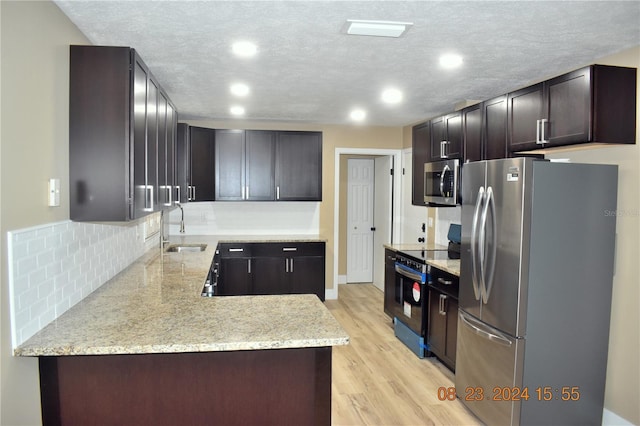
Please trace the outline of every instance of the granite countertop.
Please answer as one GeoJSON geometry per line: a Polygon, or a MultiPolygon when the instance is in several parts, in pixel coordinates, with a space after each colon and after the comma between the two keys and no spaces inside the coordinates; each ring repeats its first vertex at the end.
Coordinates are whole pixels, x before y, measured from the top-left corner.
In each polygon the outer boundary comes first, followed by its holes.
{"type": "Polygon", "coordinates": [[[402,243],[398,244],[384,244],[384,247],[394,251],[419,250],[431,251],[436,250],[447,250],[447,246],[433,243],[434,244],[426,243],[402,243]]]}
{"type": "Polygon", "coordinates": [[[43,356],[166,353],[249,350],[347,345],[350,337],[316,295],[243,296],[205,297],[200,296],[218,241],[254,241],[258,242],[291,241],[323,241],[322,239],[273,236],[222,237],[194,236],[171,238],[171,243],[207,243],[207,248],[203,252],[169,253],[154,248],[13,351],[18,356],[43,356]]]}
{"type": "Polygon", "coordinates": [[[385,244],[384,247],[398,252],[409,251],[424,251],[427,253],[423,253],[423,259],[427,264],[435,267],[460,277],[460,259],[450,259],[447,252],[448,247],[443,245],[435,244],[423,244],[385,244]]]}
{"type": "Polygon", "coordinates": [[[428,259],[426,262],[427,264],[447,272],[460,277],[460,259],[447,259],[443,258],[441,259],[428,259]]]}

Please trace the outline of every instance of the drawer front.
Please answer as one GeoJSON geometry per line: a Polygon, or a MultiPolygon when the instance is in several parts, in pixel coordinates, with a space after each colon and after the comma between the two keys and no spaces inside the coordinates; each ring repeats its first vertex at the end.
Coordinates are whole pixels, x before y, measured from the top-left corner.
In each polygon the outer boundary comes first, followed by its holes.
{"type": "Polygon", "coordinates": [[[221,258],[240,257],[251,257],[253,254],[253,248],[254,248],[252,243],[219,243],[217,249],[221,258]]]}
{"type": "Polygon", "coordinates": [[[428,280],[428,284],[429,286],[457,299],[459,291],[459,277],[457,276],[429,265],[428,280]]]}
{"type": "Polygon", "coordinates": [[[308,256],[325,256],[325,242],[279,242],[277,243],[258,243],[254,244],[252,255],[256,257],[285,257],[308,256]]]}

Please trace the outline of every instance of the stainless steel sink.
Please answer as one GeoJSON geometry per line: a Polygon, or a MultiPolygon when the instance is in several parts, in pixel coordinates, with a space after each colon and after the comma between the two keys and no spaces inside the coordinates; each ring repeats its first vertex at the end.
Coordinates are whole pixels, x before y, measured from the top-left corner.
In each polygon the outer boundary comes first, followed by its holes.
{"type": "Polygon", "coordinates": [[[208,244],[170,244],[166,249],[167,252],[201,252],[205,250],[208,244]]]}

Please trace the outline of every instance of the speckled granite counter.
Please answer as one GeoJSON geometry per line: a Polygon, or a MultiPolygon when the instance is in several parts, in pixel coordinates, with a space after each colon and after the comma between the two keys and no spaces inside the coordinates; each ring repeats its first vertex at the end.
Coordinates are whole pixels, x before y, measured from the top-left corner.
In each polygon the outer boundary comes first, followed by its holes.
{"type": "Polygon", "coordinates": [[[202,252],[168,253],[155,249],[149,251],[126,269],[17,348],[14,354],[18,356],[39,356],[167,353],[226,351],[286,348],[322,347],[348,344],[350,338],[316,295],[248,296],[203,298],[200,294],[218,242],[237,241],[323,241],[306,236],[272,236],[220,237],[173,237],[170,243],[207,243],[207,249],[202,252]]]}
{"type": "Polygon", "coordinates": [[[418,243],[404,243],[402,244],[384,244],[384,247],[395,251],[412,250],[447,250],[447,246],[438,244],[418,243]]]}
{"type": "Polygon", "coordinates": [[[457,276],[460,277],[460,259],[453,259],[444,258],[440,259],[427,260],[426,263],[437,268],[457,276]]]}

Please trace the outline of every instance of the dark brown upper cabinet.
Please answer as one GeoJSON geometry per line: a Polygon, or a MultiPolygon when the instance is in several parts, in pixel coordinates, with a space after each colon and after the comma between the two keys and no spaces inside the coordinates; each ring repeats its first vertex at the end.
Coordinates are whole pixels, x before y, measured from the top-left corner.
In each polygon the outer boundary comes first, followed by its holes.
{"type": "Polygon", "coordinates": [[[507,149],[507,96],[503,95],[482,103],[483,116],[482,131],[484,153],[482,159],[498,159],[506,157],[507,149]]]}
{"type": "Polygon", "coordinates": [[[462,158],[463,137],[462,124],[462,113],[458,111],[431,120],[431,129],[430,133],[431,139],[429,161],[436,161],[442,159],[449,159],[462,158]]]}
{"type": "Polygon", "coordinates": [[[596,142],[600,143],[635,144],[636,98],[637,69],[599,65],[592,65],[508,94],[508,149],[510,153],[582,143],[596,142]]]}
{"type": "Polygon", "coordinates": [[[321,132],[290,131],[233,130],[215,130],[215,201],[321,201],[322,191],[322,136],[321,132]]]}
{"type": "Polygon", "coordinates": [[[275,179],[276,201],[322,201],[322,132],[278,131],[276,137],[277,143],[276,150],[275,179]]]}
{"type": "Polygon", "coordinates": [[[176,142],[177,146],[176,153],[176,174],[178,190],[177,197],[178,202],[183,203],[190,201],[191,197],[192,178],[191,173],[191,149],[190,128],[188,124],[184,123],[178,123],[177,128],[177,138],[176,142]]]}
{"type": "Polygon", "coordinates": [[[430,130],[430,122],[427,121],[412,127],[412,204],[419,206],[426,206],[424,199],[424,164],[430,160],[430,149],[431,145],[430,130]]]}
{"type": "Polygon", "coordinates": [[[177,116],[175,106],[134,49],[125,47],[87,46],[70,46],[69,138],[70,218],[76,221],[125,221],[135,219],[163,208],[173,200],[171,191],[175,185],[174,156],[177,116]]]}
{"type": "Polygon", "coordinates": [[[215,144],[217,133],[212,129],[197,127],[190,127],[190,158],[191,162],[190,167],[190,184],[188,188],[187,195],[189,201],[215,201],[215,144]]]}
{"type": "Polygon", "coordinates": [[[472,106],[467,107],[462,110],[463,130],[463,140],[464,162],[478,161],[484,159],[484,149],[482,139],[482,133],[483,111],[482,104],[477,104],[472,106]]]}

